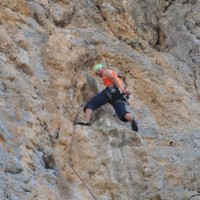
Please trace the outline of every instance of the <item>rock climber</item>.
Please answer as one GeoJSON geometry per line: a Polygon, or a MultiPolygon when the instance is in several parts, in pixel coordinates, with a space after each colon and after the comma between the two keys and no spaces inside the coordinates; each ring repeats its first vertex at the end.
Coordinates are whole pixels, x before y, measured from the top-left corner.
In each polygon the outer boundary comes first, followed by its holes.
{"type": "Polygon", "coordinates": [[[95,74],[103,79],[104,84],[106,88],[102,91],[94,96],[86,105],[84,108],[85,115],[85,119],[81,121],[76,122],[76,124],[88,126],[92,125],[91,124],[91,119],[93,112],[99,108],[100,107],[107,103],[110,103],[113,107],[119,119],[124,122],[130,122],[131,124],[132,130],[138,132],[138,127],[136,122],[131,114],[126,108],[126,99],[127,97],[128,99],[131,94],[125,87],[122,80],[119,78],[116,72],[104,67],[102,64],[98,64],[94,66],[93,70],[95,74]]]}

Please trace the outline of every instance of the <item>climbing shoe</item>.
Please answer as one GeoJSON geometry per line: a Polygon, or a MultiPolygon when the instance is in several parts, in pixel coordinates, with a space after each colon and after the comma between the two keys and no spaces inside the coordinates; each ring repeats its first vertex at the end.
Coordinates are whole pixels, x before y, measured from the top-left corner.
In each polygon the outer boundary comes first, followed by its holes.
{"type": "Polygon", "coordinates": [[[82,120],[84,121],[79,121],[74,124],[76,125],[89,126],[91,125],[91,122],[86,121],[82,120]]]}
{"type": "Polygon", "coordinates": [[[132,125],[132,130],[136,132],[138,132],[138,127],[136,122],[133,118],[131,125],[132,125]]]}

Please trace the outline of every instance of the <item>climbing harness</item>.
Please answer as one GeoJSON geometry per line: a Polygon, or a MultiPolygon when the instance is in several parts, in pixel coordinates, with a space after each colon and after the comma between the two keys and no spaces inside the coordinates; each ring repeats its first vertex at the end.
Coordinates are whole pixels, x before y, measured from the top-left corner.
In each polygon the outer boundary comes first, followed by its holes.
{"type": "Polygon", "coordinates": [[[72,161],[72,157],[71,157],[74,141],[74,140],[76,132],[75,133],[76,128],[76,124],[80,111],[81,107],[85,106],[83,105],[81,105],[77,110],[76,117],[75,115],[74,125],[72,137],[71,143],[68,155],[68,163],[71,168],[76,175],[80,180],[89,192],[95,200],[97,200],[97,199],[93,193],[90,189],[85,182],[74,168],[72,161]]]}
{"type": "Polygon", "coordinates": [[[108,97],[111,102],[112,100],[112,103],[119,101],[117,102],[121,101],[119,102],[125,102],[128,106],[129,104],[129,102],[128,101],[130,97],[130,95],[125,95],[127,94],[121,93],[121,92],[116,86],[112,85],[111,84],[108,88],[110,89],[107,91],[105,91],[105,92],[108,97]],[[118,89],[119,91],[120,92],[122,96],[122,98],[120,99],[116,99],[118,100],[113,101],[113,96],[118,89]]]}
{"type": "Polygon", "coordinates": [[[109,85],[110,91],[110,93],[115,93],[116,92],[116,88],[112,85],[110,87],[109,85]]]}

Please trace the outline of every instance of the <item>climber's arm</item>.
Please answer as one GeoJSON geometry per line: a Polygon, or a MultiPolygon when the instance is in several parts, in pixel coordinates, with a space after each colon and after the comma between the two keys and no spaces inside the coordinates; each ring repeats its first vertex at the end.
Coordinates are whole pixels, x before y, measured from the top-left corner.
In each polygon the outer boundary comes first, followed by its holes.
{"type": "Polygon", "coordinates": [[[104,70],[102,75],[105,77],[107,77],[112,83],[118,87],[121,92],[127,95],[131,95],[131,94],[124,86],[124,84],[119,82],[117,78],[113,75],[111,70],[104,70]]]}
{"type": "Polygon", "coordinates": [[[128,89],[125,88],[124,84],[119,82],[117,78],[113,75],[111,70],[104,70],[103,72],[103,76],[109,78],[107,79],[111,79],[109,80],[119,88],[121,92],[127,95],[131,95],[131,94],[128,89]]]}
{"type": "Polygon", "coordinates": [[[111,70],[104,70],[102,75],[107,78],[115,85],[121,90],[119,91],[123,91],[125,89],[124,85],[119,83],[118,79],[113,75],[111,70]]]}

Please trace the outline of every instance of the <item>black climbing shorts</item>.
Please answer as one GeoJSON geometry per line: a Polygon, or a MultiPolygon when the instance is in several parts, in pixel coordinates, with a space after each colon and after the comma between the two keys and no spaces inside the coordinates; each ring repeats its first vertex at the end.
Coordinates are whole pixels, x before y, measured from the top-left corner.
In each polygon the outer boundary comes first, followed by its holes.
{"type": "Polygon", "coordinates": [[[126,113],[131,113],[127,111],[126,107],[126,103],[124,99],[123,100],[123,95],[122,95],[117,87],[113,87],[112,90],[109,86],[102,91],[93,97],[86,105],[84,109],[84,111],[88,108],[92,109],[94,111],[98,109],[100,107],[106,104],[106,103],[110,103],[113,107],[114,108],[117,115],[120,120],[124,122],[127,122],[124,117],[126,113]]]}

